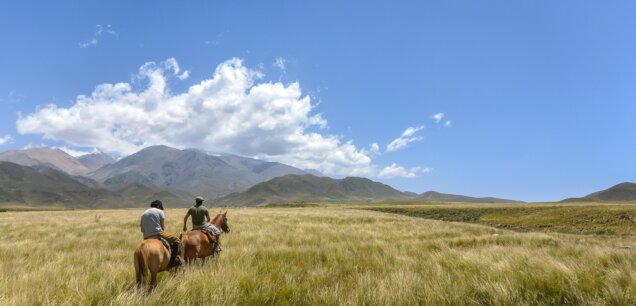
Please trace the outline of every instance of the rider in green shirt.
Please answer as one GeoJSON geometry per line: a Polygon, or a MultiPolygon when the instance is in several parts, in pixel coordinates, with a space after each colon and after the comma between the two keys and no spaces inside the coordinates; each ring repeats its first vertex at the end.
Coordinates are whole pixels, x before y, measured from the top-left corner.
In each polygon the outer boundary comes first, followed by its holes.
{"type": "Polygon", "coordinates": [[[192,228],[193,230],[205,228],[209,230],[214,236],[216,240],[216,244],[215,251],[219,252],[221,251],[220,242],[220,237],[221,231],[214,225],[210,223],[211,219],[209,215],[208,209],[203,204],[204,198],[198,195],[195,199],[195,206],[190,207],[184,218],[184,222],[183,231],[187,231],[187,222],[189,217],[192,217],[192,228]]]}

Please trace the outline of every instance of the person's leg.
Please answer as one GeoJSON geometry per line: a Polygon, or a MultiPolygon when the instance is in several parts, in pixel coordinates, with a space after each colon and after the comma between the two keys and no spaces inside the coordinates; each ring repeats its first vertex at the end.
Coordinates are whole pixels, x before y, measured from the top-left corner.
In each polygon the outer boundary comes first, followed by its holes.
{"type": "Polygon", "coordinates": [[[179,237],[169,232],[163,232],[159,235],[171,244],[178,243],[180,243],[180,241],[179,237]]]}
{"type": "Polygon", "coordinates": [[[209,224],[209,227],[208,227],[211,232],[212,232],[214,236],[218,236],[222,233],[221,232],[217,227],[212,224],[209,224]]]}
{"type": "Polygon", "coordinates": [[[170,243],[171,248],[170,253],[170,262],[169,266],[177,266],[182,264],[182,260],[180,260],[180,247],[181,245],[179,237],[171,233],[167,232],[163,232],[159,235],[170,243]]]}
{"type": "Polygon", "coordinates": [[[220,239],[221,231],[212,224],[209,224],[208,222],[207,226],[208,230],[212,233],[216,242],[215,245],[215,253],[219,253],[222,249],[221,248],[221,243],[220,239]]]}

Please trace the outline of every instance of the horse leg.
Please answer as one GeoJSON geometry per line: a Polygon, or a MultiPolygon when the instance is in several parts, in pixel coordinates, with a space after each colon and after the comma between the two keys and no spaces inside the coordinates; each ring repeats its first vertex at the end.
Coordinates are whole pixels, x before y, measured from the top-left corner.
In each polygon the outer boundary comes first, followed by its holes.
{"type": "Polygon", "coordinates": [[[185,259],[188,265],[190,265],[194,263],[196,258],[197,258],[198,253],[196,249],[196,247],[192,247],[184,250],[184,253],[185,259]]]}
{"type": "Polygon", "coordinates": [[[192,257],[192,263],[194,263],[199,256],[201,247],[200,245],[196,245],[194,248],[193,253],[191,259],[192,257]]]}
{"type": "Polygon", "coordinates": [[[150,274],[151,275],[150,284],[148,292],[150,293],[151,292],[155,289],[157,280],[157,276],[158,272],[156,271],[151,271],[150,274]]]}
{"type": "Polygon", "coordinates": [[[216,243],[214,251],[215,254],[216,252],[217,257],[219,256],[221,251],[222,251],[221,244],[221,236],[220,234],[216,236],[216,243]]]}
{"type": "Polygon", "coordinates": [[[144,286],[145,280],[144,274],[146,274],[142,271],[137,271],[136,274],[136,280],[137,288],[140,289],[144,286]]]}
{"type": "Polygon", "coordinates": [[[147,292],[151,292],[155,289],[157,282],[157,276],[160,270],[162,265],[162,261],[170,260],[169,259],[169,254],[168,256],[167,253],[163,256],[158,254],[155,256],[150,257],[152,258],[148,258],[148,263],[147,263],[150,273],[150,284],[149,291],[147,292]]]}
{"type": "Polygon", "coordinates": [[[213,253],[213,258],[217,258],[217,260],[220,256],[221,252],[222,249],[221,248],[220,236],[217,236],[217,240],[214,246],[213,253]]]}

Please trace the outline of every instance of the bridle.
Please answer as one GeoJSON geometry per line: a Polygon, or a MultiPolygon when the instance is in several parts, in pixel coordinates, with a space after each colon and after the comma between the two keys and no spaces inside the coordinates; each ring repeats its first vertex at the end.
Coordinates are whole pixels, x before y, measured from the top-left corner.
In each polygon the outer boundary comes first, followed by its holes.
{"type": "Polygon", "coordinates": [[[221,228],[224,233],[228,233],[230,232],[230,228],[228,224],[227,223],[227,217],[224,215],[222,215],[222,219],[223,217],[221,224],[221,228]]]}

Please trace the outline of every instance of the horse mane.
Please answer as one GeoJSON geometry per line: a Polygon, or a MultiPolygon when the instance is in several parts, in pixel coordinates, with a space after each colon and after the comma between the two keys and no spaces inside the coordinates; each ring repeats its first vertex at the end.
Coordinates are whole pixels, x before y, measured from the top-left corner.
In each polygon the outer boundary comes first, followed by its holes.
{"type": "Polygon", "coordinates": [[[222,213],[218,213],[212,220],[211,223],[214,224],[215,224],[218,219],[220,218],[221,214],[222,213]]]}

